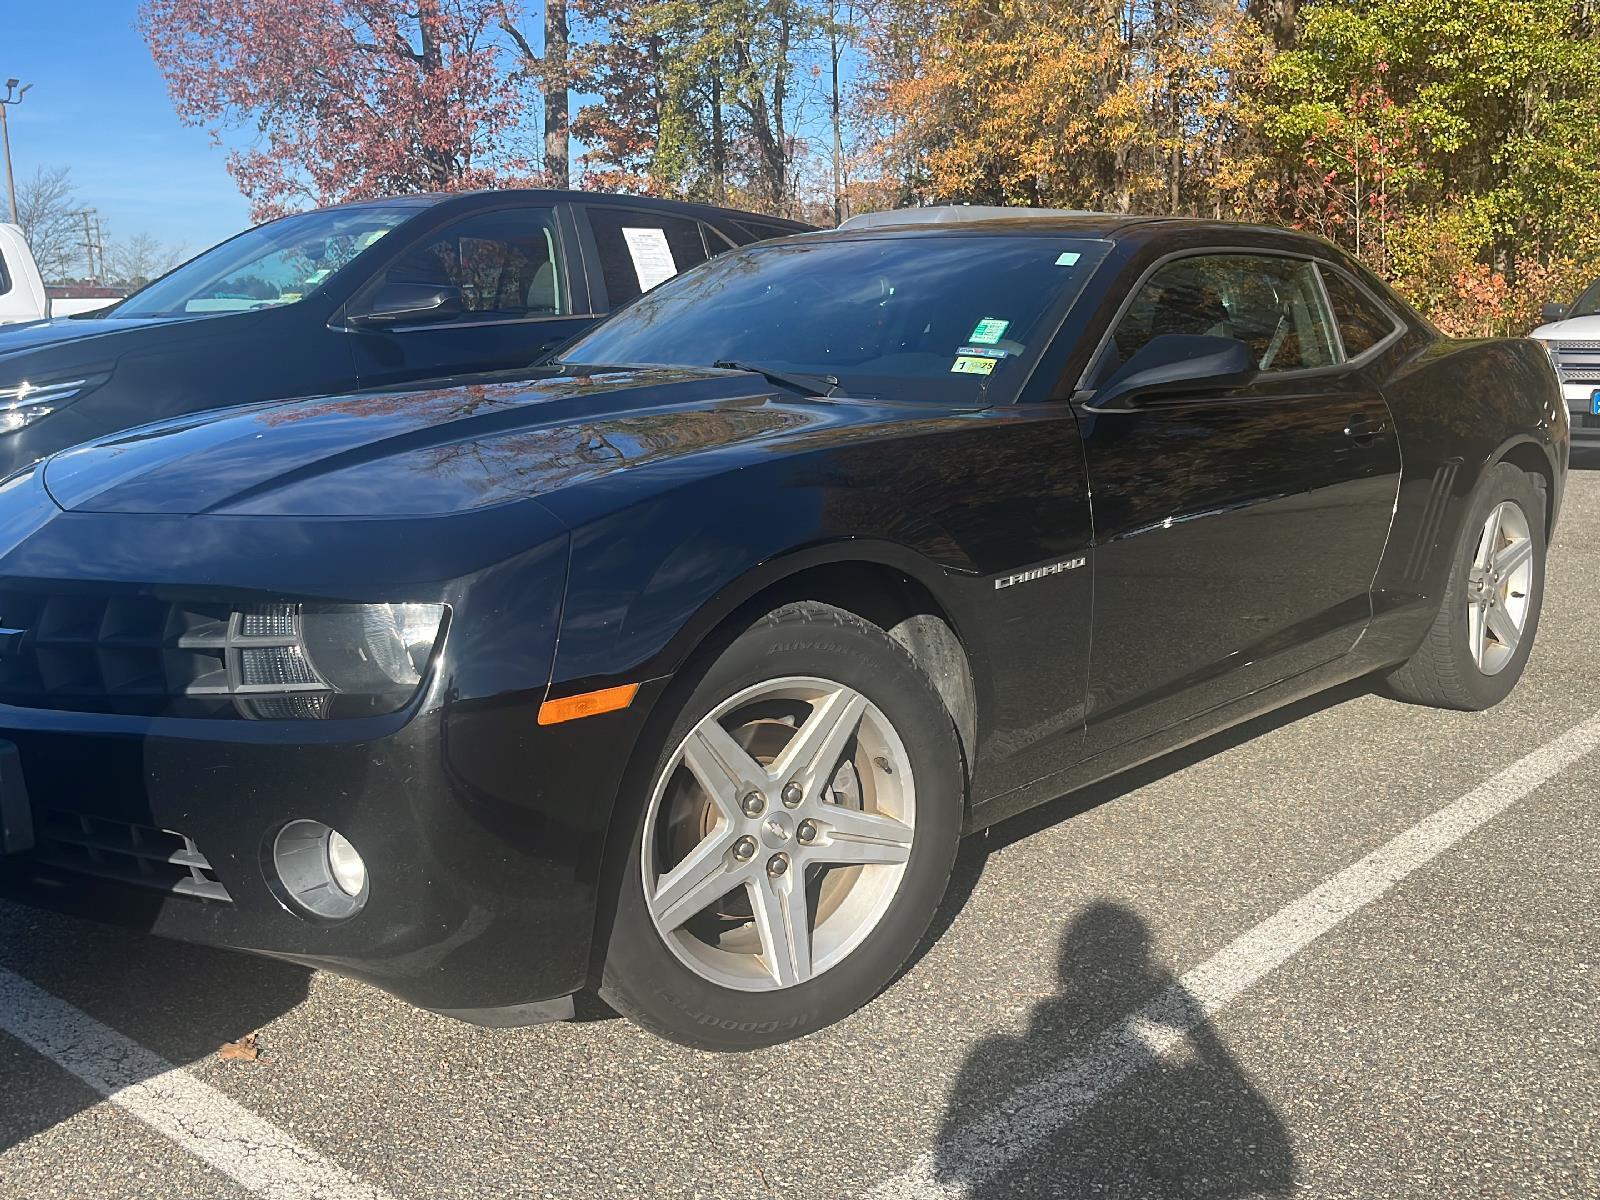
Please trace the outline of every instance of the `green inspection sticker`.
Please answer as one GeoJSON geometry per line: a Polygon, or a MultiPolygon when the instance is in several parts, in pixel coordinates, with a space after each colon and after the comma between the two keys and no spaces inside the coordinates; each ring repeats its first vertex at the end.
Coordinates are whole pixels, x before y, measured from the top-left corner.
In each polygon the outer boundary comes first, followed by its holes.
{"type": "Polygon", "coordinates": [[[985,357],[960,356],[955,359],[951,369],[951,373],[958,373],[982,375],[988,375],[992,373],[996,365],[997,360],[985,357]]]}
{"type": "Polygon", "coordinates": [[[1062,252],[1056,260],[1056,265],[1061,266],[1072,266],[1076,265],[1081,256],[1079,252],[1062,252]]]}
{"type": "Polygon", "coordinates": [[[1009,326],[1010,321],[986,316],[978,322],[968,340],[977,345],[994,345],[1000,342],[1009,326]]]}

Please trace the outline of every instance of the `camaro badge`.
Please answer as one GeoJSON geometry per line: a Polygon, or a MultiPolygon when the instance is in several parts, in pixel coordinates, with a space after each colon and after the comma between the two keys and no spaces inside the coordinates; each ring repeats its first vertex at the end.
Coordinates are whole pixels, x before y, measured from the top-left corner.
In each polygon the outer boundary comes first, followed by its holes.
{"type": "Polygon", "coordinates": [[[1081,556],[1020,572],[995,580],[994,587],[998,590],[1018,584],[1032,581],[1085,566],[1086,558],[1081,556]]]}

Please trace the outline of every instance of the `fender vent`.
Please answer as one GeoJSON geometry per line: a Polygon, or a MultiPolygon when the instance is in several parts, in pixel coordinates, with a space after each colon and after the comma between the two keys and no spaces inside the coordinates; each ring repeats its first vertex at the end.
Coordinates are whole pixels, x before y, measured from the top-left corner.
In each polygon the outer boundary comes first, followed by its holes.
{"type": "Polygon", "coordinates": [[[1443,463],[1436,472],[1405,568],[1404,580],[1409,583],[1421,583],[1427,571],[1457,474],[1462,460],[1456,457],[1443,463]]]}

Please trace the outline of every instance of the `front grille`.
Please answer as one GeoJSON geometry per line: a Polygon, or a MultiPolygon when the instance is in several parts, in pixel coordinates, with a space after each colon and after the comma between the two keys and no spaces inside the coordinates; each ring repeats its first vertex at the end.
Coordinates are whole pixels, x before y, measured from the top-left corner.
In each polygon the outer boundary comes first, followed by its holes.
{"type": "Polygon", "coordinates": [[[171,602],[149,597],[105,596],[8,590],[0,595],[0,702],[26,707],[99,711],[271,717],[287,703],[298,711],[326,703],[326,688],[308,671],[301,671],[293,630],[282,632],[285,605],[238,610],[226,604],[171,602]],[[275,693],[272,713],[257,713],[254,706],[268,701],[240,697],[254,690],[275,693]],[[285,690],[324,694],[283,698],[285,690]]]}
{"type": "Polygon", "coordinates": [[[1553,344],[1555,362],[1561,382],[1569,384],[1600,384],[1600,342],[1562,342],[1553,344]]]}
{"type": "Polygon", "coordinates": [[[36,812],[34,857],[40,862],[65,871],[118,881],[162,892],[227,903],[232,899],[193,840],[181,833],[53,810],[36,812]]]}

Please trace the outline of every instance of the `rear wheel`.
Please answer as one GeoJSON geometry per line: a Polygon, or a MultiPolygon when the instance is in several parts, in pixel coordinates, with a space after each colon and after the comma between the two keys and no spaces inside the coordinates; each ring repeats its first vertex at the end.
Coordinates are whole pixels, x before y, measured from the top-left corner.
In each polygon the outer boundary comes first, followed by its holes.
{"type": "Polygon", "coordinates": [[[962,810],[962,778],[952,722],[932,687],[903,650],[880,629],[840,609],[803,603],[772,613],[735,641],[688,696],[659,756],[617,885],[620,889],[602,980],[602,995],[617,1009],[657,1034],[707,1049],[744,1050],[800,1036],[840,1018],[873,997],[911,953],[941,899],[953,861],[962,810]]]}
{"type": "Polygon", "coordinates": [[[1389,676],[1389,686],[1400,698],[1433,706],[1476,711],[1498,704],[1516,686],[1531,651],[1541,610],[1545,563],[1544,502],[1531,476],[1513,466],[1501,463],[1487,472],[1473,499],[1458,545],[1445,598],[1427,638],[1408,662],[1389,676]]]}

